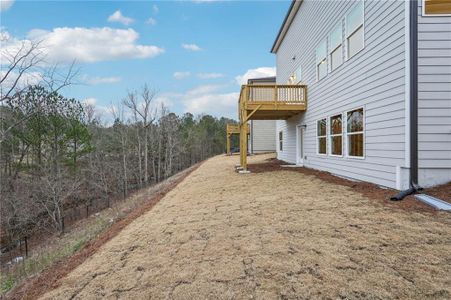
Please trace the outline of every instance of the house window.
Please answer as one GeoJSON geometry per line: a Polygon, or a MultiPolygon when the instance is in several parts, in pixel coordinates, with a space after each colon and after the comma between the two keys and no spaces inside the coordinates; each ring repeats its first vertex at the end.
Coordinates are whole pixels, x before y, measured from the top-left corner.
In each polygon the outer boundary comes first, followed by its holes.
{"type": "Polygon", "coordinates": [[[325,39],[318,47],[316,50],[316,61],[317,81],[318,81],[325,77],[327,74],[327,39],[325,39]]]}
{"type": "Polygon", "coordinates": [[[423,15],[428,16],[436,16],[451,15],[451,1],[447,0],[423,0],[423,15]]]}
{"type": "Polygon", "coordinates": [[[331,67],[331,71],[335,70],[337,67],[341,65],[343,61],[342,46],[342,24],[340,23],[331,33],[329,37],[330,52],[329,54],[331,67]]]}
{"type": "Polygon", "coordinates": [[[279,150],[282,151],[283,151],[283,131],[279,131],[279,150]]]}
{"type": "Polygon", "coordinates": [[[302,70],[300,65],[296,70],[295,75],[295,83],[297,83],[297,84],[301,82],[302,80],[302,70]]]}
{"type": "Polygon", "coordinates": [[[326,119],[322,119],[317,121],[317,153],[320,154],[327,154],[327,130],[326,119]]]}
{"type": "Polygon", "coordinates": [[[342,155],[342,128],[343,130],[342,123],[342,115],[340,114],[341,115],[332,116],[330,119],[330,145],[331,149],[330,151],[331,155],[335,155],[340,156],[342,155]]]}
{"type": "Polygon", "coordinates": [[[349,112],[347,112],[347,140],[348,156],[357,157],[364,157],[364,114],[363,107],[349,112]]]}
{"type": "Polygon", "coordinates": [[[347,50],[348,58],[352,57],[364,48],[364,2],[360,0],[352,10],[346,17],[346,28],[347,50]]]}

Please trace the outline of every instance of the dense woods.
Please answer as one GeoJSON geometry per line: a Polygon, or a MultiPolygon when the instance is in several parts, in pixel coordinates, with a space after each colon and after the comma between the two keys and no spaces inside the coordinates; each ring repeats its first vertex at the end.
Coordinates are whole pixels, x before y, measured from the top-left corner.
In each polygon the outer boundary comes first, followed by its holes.
{"type": "Polygon", "coordinates": [[[181,116],[171,113],[164,105],[157,106],[154,102],[156,92],[145,84],[139,91],[129,92],[119,104],[111,108],[110,125],[105,125],[102,120],[106,117],[98,114],[93,106],[85,105],[74,99],[68,99],[56,91],[38,85],[29,86],[5,100],[0,107],[1,111],[0,169],[2,245],[7,245],[32,234],[37,230],[61,233],[64,229],[64,214],[67,209],[80,205],[89,206],[95,199],[110,199],[114,197],[126,197],[131,191],[154,184],[206,158],[225,151],[225,123],[232,121],[225,118],[218,119],[208,115],[194,116],[188,112],[181,116]]]}

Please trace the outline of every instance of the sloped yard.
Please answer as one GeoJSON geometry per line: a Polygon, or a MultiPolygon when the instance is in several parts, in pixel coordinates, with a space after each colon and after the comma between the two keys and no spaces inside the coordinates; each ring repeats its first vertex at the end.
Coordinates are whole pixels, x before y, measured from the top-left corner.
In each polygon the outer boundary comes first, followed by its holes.
{"type": "MultiPolygon", "coordinates": [[[[352,188],[327,182],[311,175],[287,171],[280,171],[239,175],[232,171],[239,158],[219,156],[207,161],[161,200],[152,210],[137,219],[91,257],[62,280],[60,287],[46,294],[45,299],[85,299],[96,298],[149,299],[231,299],[254,298],[260,299],[299,298],[387,299],[391,298],[446,299],[451,297],[451,215],[447,213],[433,213],[398,210],[373,201],[355,192],[352,188]]],[[[262,155],[250,158],[251,162],[262,161],[269,156],[262,155]]]]}

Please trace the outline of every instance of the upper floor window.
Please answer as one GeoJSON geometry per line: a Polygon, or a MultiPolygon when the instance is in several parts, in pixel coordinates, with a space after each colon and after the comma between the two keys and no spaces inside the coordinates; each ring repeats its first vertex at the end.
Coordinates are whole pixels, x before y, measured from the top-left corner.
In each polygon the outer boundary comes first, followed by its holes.
{"type": "Polygon", "coordinates": [[[343,61],[342,46],[342,25],[341,23],[336,26],[336,28],[330,33],[329,40],[329,44],[331,71],[335,70],[337,67],[341,65],[343,61]]]}
{"type": "Polygon", "coordinates": [[[423,0],[423,15],[428,16],[436,16],[451,15],[451,1],[447,0],[423,0]]]}
{"type": "Polygon", "coordinates": [[[357,157],[364,157],[364,112],[363,107],[355,110],[347,112],[347,140],[348,156],[357,157]]]}
{"type": "Polygon", "coordinates": [[[326,119],[322,119],[317,121],[317,153],[320,154],[327,154],[327,121],[326,119]]]}
{"type": "Polygon", "coordinates": [[[300,83],[302,80],[302,70],[300,65],[296,70],[295,73],[295,83],[300,83]]]}
{"type": "Polygon", "coordinates": [[[349,58],[353,56],[357,53],[364,48],[364,1],[359,1],[346,17],[346,30],[347,52],[347,57],[349,58]]]}
{"type": "Polygon", "coordinates": [[[321,80],[323,78],[327,75],[327,39],[326,39],[320,43],[316,50],[316,63],[317,81],[321,80]]]}
{"type": "Polygon", "coordinates": [[[335,155],[340,156],[342,155],[342,143],[343,145],[342,138],[342,115],[340,114],[338,115],[332,116],[330,119],[330,147],[331,147],[330,151],[331,155],[335,155]]]}

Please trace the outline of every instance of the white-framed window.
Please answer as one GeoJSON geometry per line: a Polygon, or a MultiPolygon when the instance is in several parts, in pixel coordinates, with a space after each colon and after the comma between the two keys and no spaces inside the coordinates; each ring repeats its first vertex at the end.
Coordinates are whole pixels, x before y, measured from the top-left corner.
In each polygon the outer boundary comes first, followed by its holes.
{"type": "Polygon", "coordinates": [[[359,108],[354,110],[348,111],[346,114],[346,120],[347,152],[347,156],[351,157],[360,158],[364,158],[364,124],[365,120],[364,115],[364,108],[359,108]]]}
{"type": "Polygon", "coordinates": [[[317,154],[322,155],[326,155],[327,153],[327,120],[325,117],[324,119],[318,120],[317,123],[317,154]]]}
{"type": "Polygon", "coordinates": [[[425,16],[451,16],[451,1],[447,0],[422,0],[422,15],[425,16]]]}
{"type": "Polygon", "coordinates": [[[279,131],[279,151],[283,151],[283,131],[279,131]]]}
{"type": "Polygon", "coordinates": [[[364,48],[364,1],[360,0],[354,7],[346,16],[346,33],[347,59],[352,57],[359,52],[364,48]]]}
{"type": "Polygon", "coordinates": [[[343,33],[342,28],[342,23],[340,22],[329,35],[329,57],[330,61],[331,71],[335,70],[338,67],[343,63],[343,59],[342,34],[343,33]]]}
{"type": "Polygon", "coordinates": [[[324,39],[318,46],[316,50],[316,65],[317,81],[321,80],[323,78],[327,75],[327,39],[324,39]]]}
{"type": "Polygon", "coordinates": [[[343,133],[343,125],[342,114],[338,114],[330,117],[329,123],[330,129],[329,127],[330,136],[329,134],[330,140],[329,144],[330,146],[330,155],[335,156],[342,156],[343,154],[343,139],[342,141],[343,133]]]}
{"type": "Polygon", "coordinates": [[[295,83],[298,84],[302,81],[302,69],[300,65],[296,70],[295,73],[295,83]]]}

